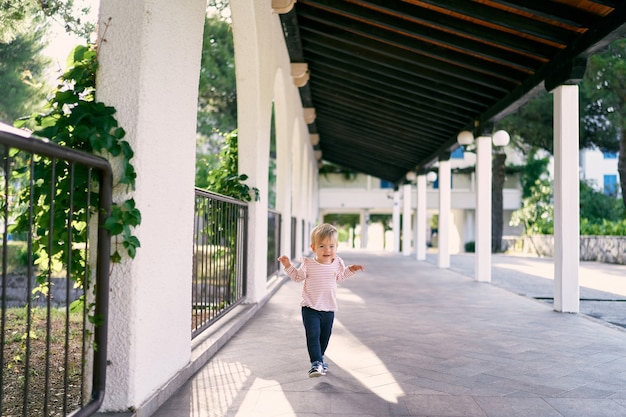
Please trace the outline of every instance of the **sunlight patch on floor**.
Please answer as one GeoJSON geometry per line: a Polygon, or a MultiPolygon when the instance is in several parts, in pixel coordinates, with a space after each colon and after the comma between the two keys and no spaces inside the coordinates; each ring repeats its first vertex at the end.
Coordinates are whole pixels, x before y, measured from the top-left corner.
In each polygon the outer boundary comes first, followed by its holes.
{"type": "MultiPolygon", "coordinates": [[[[585,288],[617,294],[622,296],[626,296],[626,279],[620,276],[599,276],[594,270],[592,266],[579,265],[579,286],[585,288]]],[[[511,265],[494,262],[494,266],[499,268],[508,269],[530,275],[551,280],[554,280],[555,268],[553,264],[547,263],[539,267],[535,264],[530,263],[526,264],[521,262],[511,265]]]]}
{"type": "Polygon", "coordinates": [[[262,417],[266,411],[272,415],[296,415],[292,405],[282,390],[265,390],[269,386],[278,386],[278,381],[270,380],[255,377],[250,369],[244,364],[238,361],[232,362],[217,359],[210,362],[193,381],[192,391],[189,401],[190,416],[201,417],[214,417],[227,415],[237,409],[235,416],[253,416],[262,417]]]}
{"type": "Polygon", "coordinates": [[[365,304],[365,302],[362,298],[355,294],[351,291],[345,288],[337,288],[337,299],[342,302],[349,302],[361,304],[365,304]]]}
{"type": "Polygon", "coordinates": [[[554,266],[551,264],[546,264],[540,268],[536,265],[531,263],[525,264],[521,262],[512,265],[501,263],[494,262],[493,265],[503,269],[509,269],[517,272],[552,280],[554,276],[554,266]]]}
{"type": "Polygon", "coordinates": [[[394,377],[377,354],[365,345],[337,320],[335,320],[331,341],[331,345],[337,347],[327,352],[328,358],[332,360],[336,366],[340,368],[365,386],[373,393],[386,401],[398,404],[398,398],[405,396],[404,392],[394,377]]]}
{"type": "Polygon", "coordinates": [[[238,410],[236,416],[239,417],[248,417],[250,416],[263,417],[265,412],[272,416],[285,416],[296,415],[291,403],[282,390],[274,391],[263,390],[266,386],[275,384],[277,381],[266,380],[256,377],[251,386],[247,389],[247,393],[238,410]]]}

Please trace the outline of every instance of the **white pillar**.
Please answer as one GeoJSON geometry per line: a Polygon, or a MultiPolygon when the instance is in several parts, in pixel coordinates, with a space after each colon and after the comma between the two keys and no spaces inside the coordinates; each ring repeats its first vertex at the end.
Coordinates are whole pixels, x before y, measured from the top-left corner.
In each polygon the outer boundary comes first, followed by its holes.
{"type": "Polygon", "coordinates": [[[555,268],[554,291],[554,309],[558,311],[575,313],[579,312],[579,176],[579,134],[578,85],[564,85],[558,87],[553,91],[554,97],[554,149],[555,171],[554,200],[554,256],[555,268]]]}
{"type": "Polygon", "coordinates": [[[304,218],[303,199],[306,198],[306,193],[304,189],[304,172],[303,167],[305,163],[304,154],[304,143],[298,142],[293,144],[293,152],[292,157],[294,169],[293,171],[292,208],[292,215],[296,220],[295,229],[296,250],[295,257],[298,261],[306,251],[306,244],[302,245],[305,238],[303,235],[302,220],[304,218]]]}
{"type": "Polygon", "coordinates": [[[449,159],[439,161],[439,210],[438,233],[438,245],[439,249],[438,260],[438,268],[450,268],[450,243],[451,195],[451,168],[449,159]]]}
{"type": "Polygon", "coordinates": [[[492,149],[490,136],[481,136],[476,139],[477,148],[476,175],[476,222],[475,245],[475,281],[491,282],[491,239],[492,227],[491,223],[492,211],[492,178],[491,174],[492,168],[492,149]]]}
{"type": "Polygon", "coordinates": [[[267,87],[274,82],[274,74],[269,75],[262,72],[271,53],[269,46],[259,39],[272,37],[268,30],[272,26],[266,19],[272,18],[260,13],[256,14],[251,1],[231,2],[232,26],[235,49],[235,59],[237,90],[238,120],[238,157],[239,173],[245,173],[248,177],[246,184],[259,189],[261,199],[248,203],[247,282],[246,303],[256,303],[263,299],[267,292],[266,278],[267,272],[267,226],[268,206],[267,202],[270,138],[270,129],[273,89],[267,87]]]}
{"type": "Polygon", "coordinates": [[[412,209],[411,194],[412,188],[411,184],[405,184],[403,187],[403,204],[402,237],[402,252],[404,256],[410,256],[411,252],[411,229],[412,225],[411,221],[412,209]]]}
{"type": "MultiPolygon", "coordinates": [[[[97,99],[116,108],[115,117],[127,133],[125,137],[134,150],[133,164],[137,172],[136,189],[132,195],[142,215],[142,222],[135,232],[141,244],[134,259],[112,266],[110,278],[111,289],[109,309],[108,358],[106,394],[101,411],[125,411],[139,408],[190,362],[191,292],[197,95],[206,0],[175,2],[160,0],[107,0],[100,3],[100,33],[104,33],[104,25],[110,20],[106,34],[106,40],[99,49],[98,88],[97,99]]],[[[127,190],[123,187],[114,191],[114,201],[125,199],[127,190]]]]}
{"type": "Polygon", "coordinates": [[[299,140],[300,125],[294,120],[289,118],[289,107],[287,82],[291,82],[291,78],[284,80],[286,74],[278,72],[283,76],[277,75],[276,79],[274,105],[276,136],[276,208],[281,214],[280,255],[291,256],[291,227],[293,188],[293,172],[294,168],[292,154],[293,143],[299,140]]]}
{"type": "Polygon", "coordinates": [[[360,218],[361,240],[361,248],[366,249],[368,245],[368,232],[370,220],[369,210],[365,209],[360,211],[360,218]]]}
{"type": "Polygon", "coordinates": [[[427,186],[426,175],[417,175],[417,205],[415,226],[416,232],[416,260],[426,260],[427,234],[427,186]]]}
{"type": "Polygon", "coordinates": [[[310,201],[311,213],[309,218],[314,227],[317,220],[321,221],[322,220],[319,216],[319,208],[320,204],[319,195],[319,174],[318,161],[313,158],[310,165],[311,169],[310,185],[311,187],[310,196],[310,201]]]}
{"type": "Polygon", "coordinates": [[[401,195],[399,190],[395,190],[393,194],[392,225],[392,229],[394,242],[393,253],[400,253],[400,201],[401,195]]]}

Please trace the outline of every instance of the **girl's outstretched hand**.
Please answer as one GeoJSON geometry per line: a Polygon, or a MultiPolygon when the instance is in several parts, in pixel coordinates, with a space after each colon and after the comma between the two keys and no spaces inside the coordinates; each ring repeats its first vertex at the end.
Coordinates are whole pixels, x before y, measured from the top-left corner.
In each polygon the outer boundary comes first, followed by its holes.
{"type": "Polygon", "coordinates": [[[351,265],[347,268],[349,268],[351,272],[363,271],[365,270],[363,266],[361,265],[351,265]]]}
{"type": "Polygon", "coordinates": [[[290,260],[287,256],[283,255],[276,259],[282,264],[284,268],[287,268],[291,266],[290,260]]]}

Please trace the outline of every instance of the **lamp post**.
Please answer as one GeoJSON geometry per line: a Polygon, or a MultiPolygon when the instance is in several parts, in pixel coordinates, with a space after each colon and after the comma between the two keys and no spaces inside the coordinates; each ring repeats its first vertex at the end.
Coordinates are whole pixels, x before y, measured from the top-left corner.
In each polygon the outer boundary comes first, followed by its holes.
{"type": "Polygon", "coordinates": [[[504,220],[503,215],[503,191],[505,179],[505,167],[506,155],[502,148],[510,142],[510,136],[505,130],[499,130],[493,134],[492,140],[496,150],[493,152],[492,169],[492,252],[497,253],[502,252],[502,247],[503,225],[504,220]]]}
{"type": "MultiPolygon", "coordinates": [[[[506,155],[502,149],[510,143],[510,134],[504,130],[498,130],[492,135],[491,140],[494,147],[492,154],[492,168],[491,172],[492,184],[492,252],[496,253],[501,252],[502,248],[503,220],[503,189],[505,178],[505,167],[506,155]]],[[[458,144],[466,147],[474,143],[474,135],[469,131],[463,131],[458,134],[457,139],[458,144]]]]}
{"type": "MultiPolygon", "coordinates": [[[[508,144],[509,136],[506,131],[498,131],[492,136],[481,136],[476,139],[476,153],[477,157],[476,168],[476,226],[475,240],[476,266],[475,279],[479,281],[491,281],[491,252],[501,247],[502,235],[502,210],[502,190],[504,181],[504,153],[497,151],[496,155],[503,155],[495,159],[492,153],[492,143],[499,148],[508,144]],[[503,167],[495,167],[495,163],[501,164],[503,167]]],[[[472,144],[474,140],[473,133],[464,131],[457,136],[457,142],[465,146],[472,144]]]]}

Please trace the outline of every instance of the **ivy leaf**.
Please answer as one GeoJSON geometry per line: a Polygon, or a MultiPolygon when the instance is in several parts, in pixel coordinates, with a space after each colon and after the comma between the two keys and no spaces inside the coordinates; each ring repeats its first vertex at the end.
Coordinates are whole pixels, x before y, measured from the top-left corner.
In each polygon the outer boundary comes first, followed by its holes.
{"type": "Polygon", "coordinates": [[[111,216],[104,221],[103,227],[109,231],[111,235],[115,236],[116,235],[121,234],[123,231],[123,225],[120,223],[118,218],[111,216]]]}
{"type": "MultiPolygon", "coordinates": [[[[89,287],[89,282],[82,282],[88,277],[86,251],[77,249],[87,243],[86,214],[97,209],[98,194],[93,191],[89,192],[93,178],[82,171],[78,164],[72,169],[75,175],[71,178],[69,164],[57,160],[54,176],[52,173],[52,162],[48,159],[37,155],[27,156],[12,154],[13,158],[22,158],[20,166],[13,169],[14,179],[23,181],[28,179],[32,181],[32,187],[23,187],[17,207],[32,206],[33,225],[29,222],[28,212],[18,214],[10,230],[33,234],[33,250],[37,255],[35,261],[39,269],[38,274],[44,277],[50,271],[64,269],[71,272],[75,285],[89,287]],[[31,165],[33,169],[32,179],[29,174],[31,165]]],[[[68,70],[60,77],[58,86],[45,107],[46,113],[35,113],[18,121],[17,126],[34,126],[37,135],[48,139],[55,143],[88,152],[110,155],[120,159],[112,165],[122,167],[113,173],[115,183],[123,182],[134,190],[136,174],[130,160],[134,155],[129,143],[121,139],[126,135],[115,118],[115,108],[95,100],[95,74],[98,66],[96,45],[80,45],[73,49],[68,58],[68,70]]],[[[123,248],[129,256],[134,257],[140,245],[138,239],[132,235],[132,229],[141,223],[141,215],[133,201],[113,205],[110,216],[105,220],[103,225],[115,240],[122,243],[115,248],[123,248]]],[[[119,263],[123,255],[116,249],[111,256],[111,262],[119,263]]]]}

